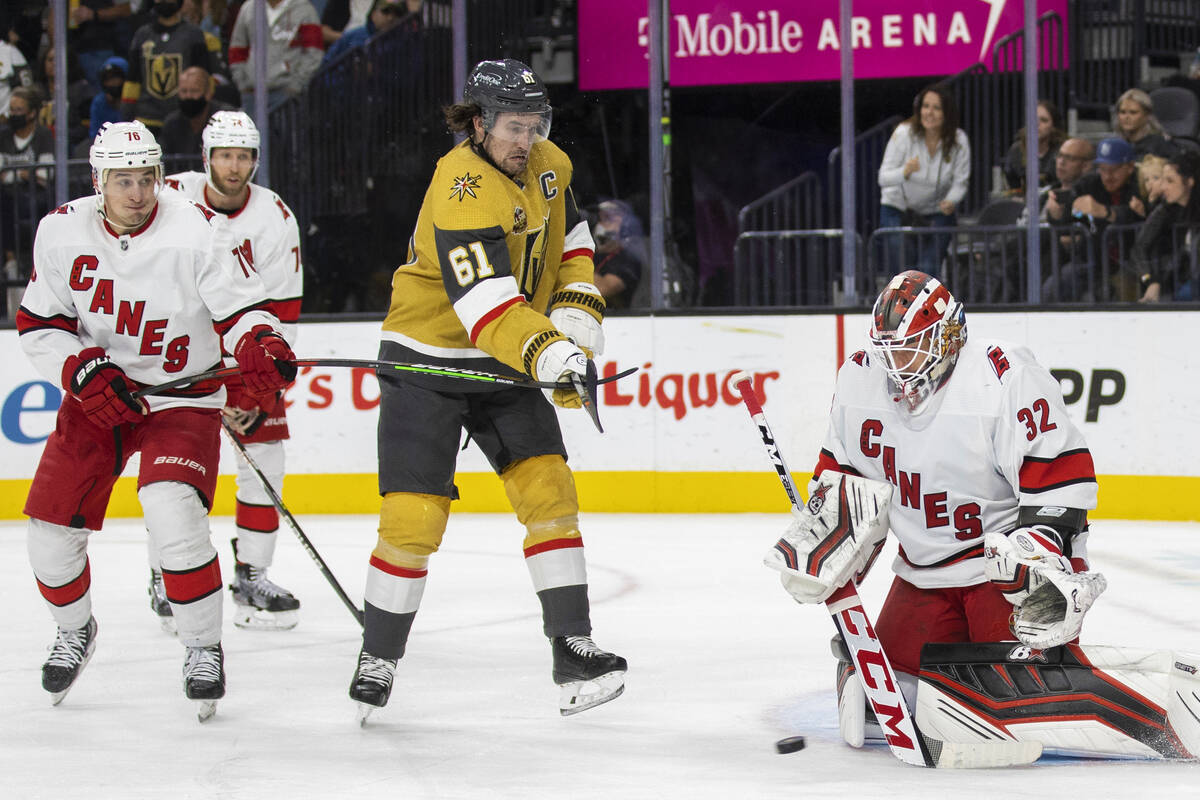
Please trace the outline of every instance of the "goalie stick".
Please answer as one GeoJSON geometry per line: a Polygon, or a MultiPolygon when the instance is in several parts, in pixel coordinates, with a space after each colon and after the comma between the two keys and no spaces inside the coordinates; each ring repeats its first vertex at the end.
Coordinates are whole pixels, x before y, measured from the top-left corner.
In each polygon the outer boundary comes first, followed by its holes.
{"type": "MultiPolygon", "coordinates": [[[[824,601],[850,653],[865,694],[874,710],[891,752],[903,762],[917,766],[952,768],[998,767],[1031,763],[1041,756],[1041,743],[1011,741],[964,744],[938,741],[921,734],[902,694],[898,680],[851,580],[824,601]]],[[[731,382],[739,392],[794,509],[802,508],[801,494],[786,464],[747,374],[740,372],[732,376],[731,382]]]]}
{"type": "Polygon", "coordinates": [[[356,607],[290,512],[283,503],[281,498],[247,450],[227,420],[222,419],[222,424],[231,443],[254,473],[276,508],[288,523],[304,548],[338,596],[354,616],[361,627],[365,625],[364,612],[356,607]]]}
{"type": "MultiPolygon", "coordinates": [[[[499,374],[455,367],[366,359],[326,358],[308,358],[291,361],[298,367],[341,367],[375,369],[389,369],[437,377],[446,377],[496,385],[538,389],[558,389],[564,387],[558,383],[508,377],[499,374]]],[[[171,380],[154,386],[144,387],[133,392],[135,398],[160,394],[169,390],[213,379],[222,379],[238,374],[241,370],[236,366],[223,366],[192,375],[171,380]]],[[[637,371],[638,367],[632,367],[613,375],[596,379],[595,386],[621,379],[637,371]]]]}

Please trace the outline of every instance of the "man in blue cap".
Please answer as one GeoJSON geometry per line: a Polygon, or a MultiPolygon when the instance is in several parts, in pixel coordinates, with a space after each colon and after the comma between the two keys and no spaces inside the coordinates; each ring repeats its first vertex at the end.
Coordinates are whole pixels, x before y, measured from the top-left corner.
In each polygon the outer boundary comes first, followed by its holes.
{"type": "Polygon", "coordinates": [[[118,122],[123,120],[120,106],[123,87],[129,69],[127,60],[118,56],[113,56],[105,60],[98,74],[98,79],[102,90],[94,96],[91,105],[89,123],[89,142],[93,140],[105,122],[118,122]]]}
{"type": "MultiPolygon", "coordinates": [[[[1109,224],[1130,225],[1142,222],[1144,217],[1130,206],[1130,201],[1137,197],[1135,154],[1133,146],[1121,138],[1114,137],[1101,140],[1096,150],[1095,171],[1081,177],[1076,185],[1076,196],[1072,206],[1072,214],[1077,224],[1084,226],[1093,237],[1093,254],[1090,261],[1086,260],[1082,245],[1074,249],[1077,258],[1062,268],[1061,275],[1050,275],[1043,287],[1043,300],[1061,302],[1136,299],[1114,282],[1119,270],[1119,252],[1111,253],[1108,262],[1112,275],[1101,274],[1103,231],[1109,224]]],[[[1114,251],[1119,251],[1119,242],[1111,240],[1114,251]]]]}

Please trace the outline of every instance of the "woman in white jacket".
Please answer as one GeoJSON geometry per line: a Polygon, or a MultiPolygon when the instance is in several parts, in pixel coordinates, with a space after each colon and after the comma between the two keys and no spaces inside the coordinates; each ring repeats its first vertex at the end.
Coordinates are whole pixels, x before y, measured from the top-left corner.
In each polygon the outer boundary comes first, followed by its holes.
{"type": "MultiPolygon", "coordinates": [[[[886,147],[878,175],[881,192],[880,227],[953,227],[956,223],[956,207],[966,194],[970,173],[970,145],[966,134],[960,129],[957,105],[946,86],[934,85],[921,90],[914,102],[913,116],[897,126],[886,147]]],[[[911,244],[901,252],[901,243],[912,238],[888,235],[884,241],[884,269],[890,275],[914,267],[936,277],[951,237],[947,233],[919,237],[917,264],[910,263],[911,244]]]]}

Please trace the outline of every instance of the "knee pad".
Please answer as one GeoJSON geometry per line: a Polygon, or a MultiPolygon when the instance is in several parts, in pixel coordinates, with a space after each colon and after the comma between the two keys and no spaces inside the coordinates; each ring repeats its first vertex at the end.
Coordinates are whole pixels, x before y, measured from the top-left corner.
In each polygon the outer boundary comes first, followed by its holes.
{"type": "Polygon", "coordinates": [[[173,571],[188,570],[210,561],[217,554],[210,541],[207,511],[196,489],[188,484],[172,481],[149,483],[137,492],[143,509],[146,526],[159,553],[162,568],[173,571]]]}
{"type": "MultiPolygon", "coordinates": [[[[282,440],[269,442],[245,444],[246,449],[276,493],[281,496],[285,470],[285,452],[282,440]]],[[[237,457],[237,500],[254,505],[273,506],[273,502],[258,477],[245,459],[237,457]]]]}
{"type": "Polygon", "coordinates": [[[438,550],[448,521],[450,498],[431,494],[397,492],[385,494],[381,507],[379,539],[373,555],[398,566],[417,569],[424,568],[430,554],[438,550]]]}
{"type": "Polygon", "coordinates": [[[90,530],[63,526],[30,517],[27,532],[27,546],[30,563],[37,579],[42,583],[52,587],[61,585],[78,577],[83,569],[87,559],[87,543],[90,530]]]}
{"type": "Polygon", "coordinates": [[[567,536],[578,536],[578,502],[573,477],[563,458],[557,455],[545,455],[522,460],[509,467],[501,475],[508,498],[519,520],[528,530],[527,547],[542,540],[567,536]]]}

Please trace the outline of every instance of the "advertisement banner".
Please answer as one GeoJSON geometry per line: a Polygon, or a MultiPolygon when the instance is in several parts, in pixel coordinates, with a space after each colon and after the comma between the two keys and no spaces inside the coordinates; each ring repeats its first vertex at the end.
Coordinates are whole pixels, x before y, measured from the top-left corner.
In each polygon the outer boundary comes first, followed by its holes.
{"type": "MultiPolygon", "coordinates": [[[[781,0],[671,0],[665,53],[670,85],[684,86],[838,80],[840,73],[839,1],[785,2],[781,0]]],[[[1015,0],[855,0],[851,30],[855,79],[951,75],[979,62],[991,69],[993,44],[1024,27],[1024,2],[1015,0]]],[[[646,0],[578,0],[578,58],[580,90],[646,88],[648,81],[648,21],[646,0]]],[[[1053,11],[1062,20],[1065,40],[1067,0],[1038,0],[1038,15],[1053,11]]]]}
{"type": "MultiPolygon", "coordinates": [[[[821,446],[838,363],[866,345],[868,316],[827,314],[612,318],[605,323],[607,346],[597,364],[602,375],[637,366],[636,374],[601,387],[598,402],[605,433],[597,432],[584,412],[563,410],[558,415],[586,505],[603,510],[759,510],[780,505],[782,495],[756,433],[728,378],[739,369],[752,374],[784,456],[803,487],[821,446]]],[[[1178,504],[1200,487],[1200,462],[1177,455],[1200,451],[1200,355],[1168,343],[1200,340],[1200,315],[1193,313],[968,313],[969,336],[1027,344],[1060,381],[1069,414],[1089,442],[1098,475],[1126,477],[1123,483],[1102,480],[1101,503],[1178,504]]],[[[304,368],[286,396],[291,437],[287,445],[288,486],[302,486],[302,508],[351,510],[341,495],[351,478],[362,504],[376,503],[378,383],[370,369],[304,368]]],[[[6,516],[17,516],[62,398],[61,389],[34,373],[12,330],[0,332],[0,510],[6,516]]],[[[377,349],[378,323],[303,323],[297,351],[303,357],[374,358],[377,349]]],[[[505,509],[502,491],[477,447],[469,446],[459,454],[459,486],[478,478],[489,499],[505,509]]],[[[227,448],[220,463],[222,476],[235,472],[235,455],[227,448]]],[[[136,475],[136,459],[124,473],[136,475]]]]}

